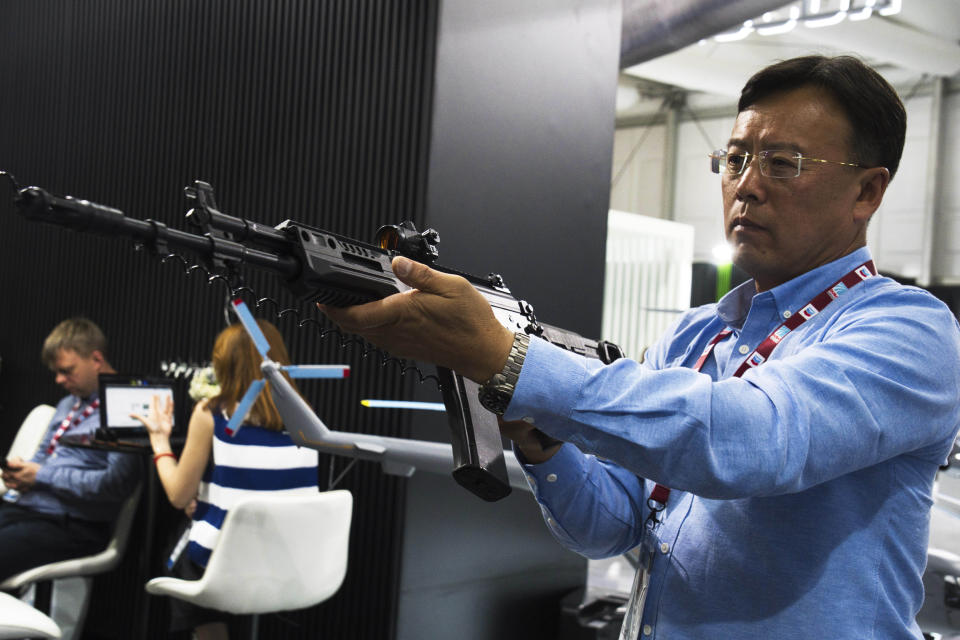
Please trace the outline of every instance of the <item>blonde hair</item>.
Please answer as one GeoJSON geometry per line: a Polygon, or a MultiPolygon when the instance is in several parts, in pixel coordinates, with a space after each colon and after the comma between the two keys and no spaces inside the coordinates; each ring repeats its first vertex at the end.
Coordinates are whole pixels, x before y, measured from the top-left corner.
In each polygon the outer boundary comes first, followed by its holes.
{"type": "MultiPolygon", "coordinates": [[[[212,353],[212,363],[217,380],[220,386],[220,393],[210,400],[211,405],[232,412],[252,382],[262,377],[260,366],[262,358],[241,324],[233,324],[223,330],[216,339],[212,353]]],[[[268,382],[257,398],[247,416],[246,422],[272,430],[279,431],[283,429],[282,419],[270,393],[270,386],[268,382]]],[[[257,320],[258,325],[265,336],[270,347],[268,356],[280,365],[290,365],[290,358],[279,332],[274,325],[264,320],[257,320]]],[[[296,389],[289,377],[284,373],[288,381],[296,389]]]]}
{"type": "Polygon", "coordinates": [[[82,357],[89,358],[94,351],[100,351],[106,360],[107,339],[101,329],[89,319],[81,317],[74,317],[65,320],[58,324],[45,339],[41,352],[42,362],[47,366],[52,368],[55,364],[58,353],[61,349],[74,351],[82,357]]]}

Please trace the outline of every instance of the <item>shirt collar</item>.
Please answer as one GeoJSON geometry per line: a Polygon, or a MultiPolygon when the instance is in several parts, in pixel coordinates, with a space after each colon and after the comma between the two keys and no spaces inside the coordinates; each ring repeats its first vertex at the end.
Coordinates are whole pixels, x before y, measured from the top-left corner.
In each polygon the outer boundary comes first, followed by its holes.
{"type": "Polygon", "coordinates": [[[85,397],[82,397],[74,395],[75,400],[83,406],[91,404],[99,398],[99,394],[97,390],[85,397]]]}
{"type": "Polygon", "coordinates": [[[717,304],[717,315],[726,325],[741,329],[752,304],[756,301],[772,297],[779,316],[783,318],[785,312],[794,313],[849,272],[858,266],[872,259],[869,249],[864,246],[832,262],[820,266],[767,291],[756,294],[755,283],[753,279],[746,281],[729,292],[717,304]]]}

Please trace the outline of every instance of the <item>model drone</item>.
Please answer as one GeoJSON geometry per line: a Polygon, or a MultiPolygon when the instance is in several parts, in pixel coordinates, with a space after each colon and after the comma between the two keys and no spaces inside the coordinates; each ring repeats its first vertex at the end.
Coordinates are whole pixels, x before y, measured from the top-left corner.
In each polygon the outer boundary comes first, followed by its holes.
{"type": "MultiPolygon", "coordinates": [[[[349,365],[280,365],[268,357],[269,344],[243,300],[235,300],[232,307],[263,358],[261,368],[264,378],[256,381],[249,387],[228,423],[228,432],[236,432],[265,383],[269,381],[271,394],[288,432],[296,444],[334,455],[378,462],[385,473],[408,477],[418,469],[448,475],[455,465],[451,444],[337,431],[329,429],[281,373],[285,372],[292,378],[344,378],[349,376],[349,365]]],[[[520,464],[512,451],[503,451],[511,487],[530,491],[520,464]]]]}
{"type": "MultiPolygon", "coordinates": [[[[271,360],[268,356],[270,346],[268,342],[245,303],[237,298],[233,303],[233,309],[240,320],[247,333],[264,360],[263,366],[269,363],[281,371],[285,372],[292,378],[315,378],[342,379],[349,376],[350,369],[349,365],[279,365],[271,360]]],[[[247,414],[266,383],[266,379],[257,379],[251,383],[230,419],[226,428],[227,435],[233,436],[240,429],[247,414]]]]}

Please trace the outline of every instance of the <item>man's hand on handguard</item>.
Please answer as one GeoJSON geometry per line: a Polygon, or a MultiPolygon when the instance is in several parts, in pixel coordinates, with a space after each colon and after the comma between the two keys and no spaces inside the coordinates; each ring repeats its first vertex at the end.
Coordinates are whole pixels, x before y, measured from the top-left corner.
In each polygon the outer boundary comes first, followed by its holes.
{"type": "MultiPolygon", "coordinates": [[[[340,308],[318,305],[319,309],[344,331],[359,335],[397,357],[406,357],[447,367],[481,384],[503,369],[513,342],[513,334],[496,320],[486,299],[464,278],[436,271],[423,264],[399,256],[393,260],[392,267],[398,278],[413,289],[380,300],[357,306],[340,308]]],[[[547,436],[526,422],[500,422],[501,432],[517,444],[527,461],[535,464],[547,460],[558,451],[562,443],[547,436]]]]}
{"type": "Polygon", "coordinates": [[[344,331],[357,334],[396,357],[410,358],[447,367],[476,382],[483,383],[504,367],[513,342],[513,333],[497,321],[487,300],[464,278],[436,271],[423,264],[398,256],[391,264],[398,278],[413,289],[380,300],[356,306],[340,308],[318,305],[319,309],[344,331]]]}

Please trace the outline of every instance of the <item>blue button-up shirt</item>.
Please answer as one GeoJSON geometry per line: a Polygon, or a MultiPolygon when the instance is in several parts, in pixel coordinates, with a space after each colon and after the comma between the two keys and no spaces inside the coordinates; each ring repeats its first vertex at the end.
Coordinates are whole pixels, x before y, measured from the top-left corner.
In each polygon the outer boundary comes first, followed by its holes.
{"type": "MultiPolygon", "coordinates": [[[[36,475],[36,483],[32,489],[22,493],[17,501],[19,505],[44,513],[63,514],[90,521],[110,521],[117,515],[122,502],[139,482],[142,464],[139,455],[69,446],[61,439],[51,455],[47,453],[52,437],[79,398],[69,395],[60,401],[39,448],[31,460],[41,465],[36,475]]],[[[90,415],[68,429],[62,437],[93,436],[100,423],[100,411],[94,410],[90,415]]],[[[74,418],[81,416],[83,408],[97,398],[95,393],[74,413],[74,418]]]]}
{"type": "Polygon", "coordinates": [[[591,558],[620,554],[639,545],[653,481],[674,489],[651,544],[656,550],[641,637],[673,640],[711,638],[875,638],[921,638],[914,618],[921,605],[933,478],[950,450],[960,422],[960,328],[948,308],[925,291],[878,276],[859,283],[784,338],[763,364],[733,378],[738,366],[780,323],[870,256],[866,247],[765,292],[756,294],[752,280],[732,291],[719,302],[688,311],[647,354],[643,365],[626,359],[605,366],[537,340],[532,341],[505,420],[528,419],[546,433],[567,443],[549,462],[525,466],[551,532],[562,544],[591,558]],[[700,373],[690,369],[709,342],[725,327],[733,333],[717,346],[700,373]]]}

